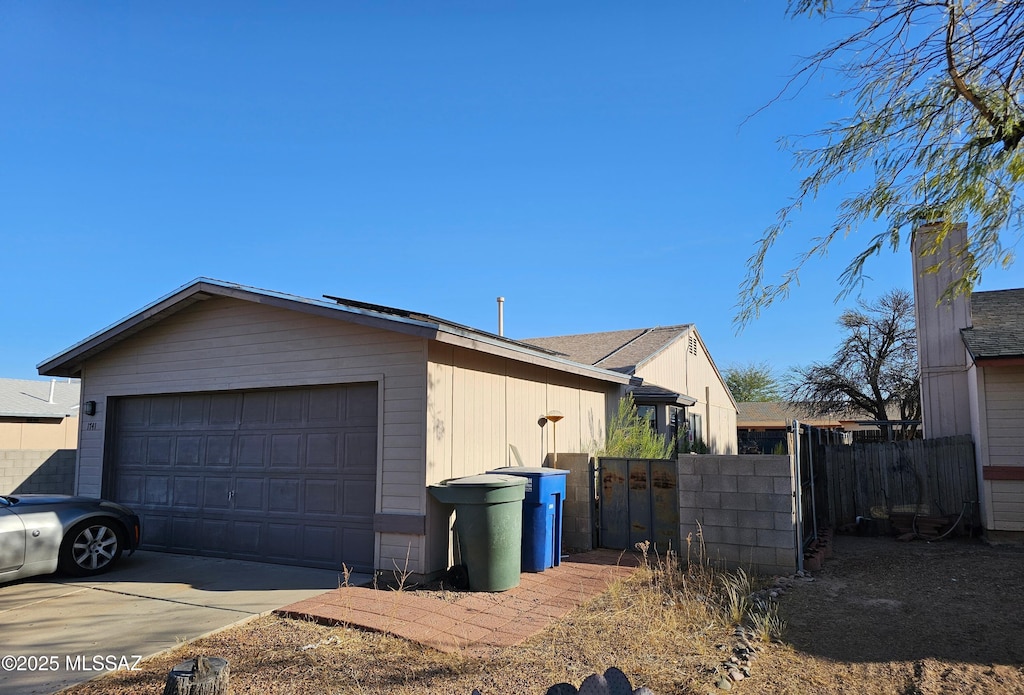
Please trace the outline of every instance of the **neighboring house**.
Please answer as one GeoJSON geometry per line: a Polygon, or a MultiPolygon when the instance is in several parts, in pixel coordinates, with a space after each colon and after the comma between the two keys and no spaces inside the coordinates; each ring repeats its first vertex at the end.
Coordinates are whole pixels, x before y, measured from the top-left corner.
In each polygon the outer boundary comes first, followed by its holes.
{"type": "Polygon", "coordinates": [[[518,462],[539,466],[552,447],[554,425],[542,417],[556,409],[565,417],[557,423],[558,452],[585,452],[604,441],[608,412],[629,385],[640,385],[640,378],[608,368],[575,362],[556,352],[421,314],[337,298],[311,299],[200,278],[39,365],[40,374],[83,379],[77,493],[110,497],[134,507],[143,518],[145,548],[318,567],[395,570],[426,576],[448,568],[450,514],[427,493],[429,484],[518,462]]]}
{"type": "MultiPolygon", "coordinates": [[[[795,419],[802,424],[825,430],[833,430],[844,434],[843,442],[848,444],[857,441],[878,441],[885,438],[884,428],[868,413],[857,410],[827,413],[823,415],[813,414],[802,405],[785,402],[739,402],[738,407],[737,427],[740,453],[771,453],[780,443],[785,446],[787,429],[795,419]]],[[[887,412],[893,422],[902,423],[898,406],[890,405],[887,412]]]]}
{"type": "Polygon", "coordinates": [[[528,339],[524,342],[554,351],[574,361],[642,378],[643,384],[631,389],[639,411],[651,418],[658,432],[691,442],[700,441],[707,445],[710,454],[737,454],[736,423],[737,405],[694,325],[683,325],[528,339]]]}
{"type": "Polygon", "coordinates": [[[0,378],[0,450],[27,450],[72,449],[77,447],[80,382],[76,380],[25,380],[0,378]]]}
{"type": "Polygon", "coordinates": [[[975,446],[982,522],[987,532],[1024,532],[1024,289],[978,292],[939,303],[944,287],[961,275],[952,250],[966,245],[966,226],[956,227],[948,236],[938,253],[922,258],[918,250],[928,242],[929,227],[918,228],[914,241],[915,285],[924,436],[928,439],[970,433],[975,446]],[[939,265],[937,272],[925,272],[929,267],[939,265]]]}
{"type": "Polygon", "coordinates": [[[77,446],[80,385],[79,381],[59,380],[42,381],[38,380],[0,379],[0,487],[2,494],[36,492],[66,493],[72,491],[74,482],[74,450],[77,446]]]}

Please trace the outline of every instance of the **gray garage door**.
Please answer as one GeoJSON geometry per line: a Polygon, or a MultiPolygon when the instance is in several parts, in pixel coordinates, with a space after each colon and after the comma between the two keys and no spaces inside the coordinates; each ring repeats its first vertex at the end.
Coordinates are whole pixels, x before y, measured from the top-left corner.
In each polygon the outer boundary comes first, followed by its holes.
{"type": "Polygon", "coordinates": [[[113,404],[106,495],[135,509],[142,516],[144,549],[338,569],[343,563],[362,572],[373,568],[373,518],[376,494],[377,384],[118,398],[113,404]]]}

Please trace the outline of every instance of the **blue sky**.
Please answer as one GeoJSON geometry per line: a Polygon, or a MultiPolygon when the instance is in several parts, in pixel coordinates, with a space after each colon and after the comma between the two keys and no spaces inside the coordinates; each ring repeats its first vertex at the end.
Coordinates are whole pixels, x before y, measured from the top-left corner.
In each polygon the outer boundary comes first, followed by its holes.
{"type": "MultiPolygon", "coordinates": [[[[794,192],[797,175],[778,138],[808,132],[844,112],[827,82],[813,82],[801,93],[743,122],[776,94],[798,61],[843,28],[785,18],[783,0],[738,0],[720,3],[642,2],[435,2],[2,3],[0,15],[0,377],[38,378],[34,365],[197,277],[204,276],[305,296],[329,294],[416,310],[495,331],[495,297],[506,297],[506,335],[528,337],[695,322],[719,366],[765,360],[778,369],[828,358],[840,339],[833,322],[850,300],[834,305],[838,273],[875,230],[868,229],[836,246],[829,259],[808,269],[794,295],[737,336],[731,320],[746,262],[763,230],[794,192]]],[[[828,219],[838,198],[832,195],[805,210],[773,256],[768,272],[781,272],[828,219]]],[[[912,284],[906,252],[872,262],[864,297],[912,284]]],[[[1024,286],[1024,265],[987,272],[981,290],[1024,286]]]]}

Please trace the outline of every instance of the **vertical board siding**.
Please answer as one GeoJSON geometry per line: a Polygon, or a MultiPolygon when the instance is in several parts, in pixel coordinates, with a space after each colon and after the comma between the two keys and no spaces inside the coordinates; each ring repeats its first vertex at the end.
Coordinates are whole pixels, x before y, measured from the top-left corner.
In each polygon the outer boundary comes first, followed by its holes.
{"type": "MultiPolygon", "coordinates": [[[[832,445],[821,447],[827,481],[829,522],[834,526],[854,523],[857,517],[871,518],[896,512],[909,512],[935,516],[961,513],[965,503],[975,503],[979,500],[974,463],[974,448],[969,434],[939,439],[918,440],[872,444],[832,445]]],[[[968,521],[977,522],[978,504],[973,504],[974,519],[968,521]]]]}
{"type": "MultiPolygon", "coordinates": [[[[383,380],[381,452],[376,508],[378,512],[421,514],[425,511],[424,490],[410,488],[410,476],[421,480],[425,455],[422,435],[425,425],[426,379],[426,340],[416,337],[236,299],[218,297],[196,303],[113,346],[86,363],[83,369],[83,400],[97,401],[97,415],[83,418],[80,431],[77,493],[99,497],[102,491],[107,398],[116,396],[254,389],[383,380]]],[[[381,556],[378,563],[389,567],[393,558],[381,556]]],[[[422,555],[417,546],[412,557],[422,555]]]]}
{"type": "Polygon", "coordinates": [[[697,341],[697,354],[693,355],[689,350],[689,336],[684,336],[638,367],[635,374],[648,382],[697,399],[697,403],[687,410],[701,414],[705,418],[706,442],[712,454],[731,454],[737,452],[736,410],[730,395],[707,350],[694,329],[689,332],[697,341]]]}

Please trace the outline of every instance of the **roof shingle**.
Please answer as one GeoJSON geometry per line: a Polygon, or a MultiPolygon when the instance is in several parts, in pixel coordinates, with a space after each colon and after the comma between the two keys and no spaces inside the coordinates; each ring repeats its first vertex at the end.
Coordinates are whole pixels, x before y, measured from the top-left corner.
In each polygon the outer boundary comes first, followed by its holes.
{"type": "Polygon", "coordinates": [[[1011,289],[995,291],[978,292],[971,294],[971,307],[972,327],[961,330],[962,339],[973,357],[977,359],[1024,356],[1024,289],[1011,289]]]}

